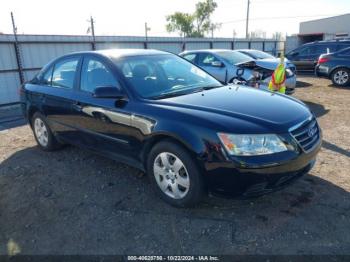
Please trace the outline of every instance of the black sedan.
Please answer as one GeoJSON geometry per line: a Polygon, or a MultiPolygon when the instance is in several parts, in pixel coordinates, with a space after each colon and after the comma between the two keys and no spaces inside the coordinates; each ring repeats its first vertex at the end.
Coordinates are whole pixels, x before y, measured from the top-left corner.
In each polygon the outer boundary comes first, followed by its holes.
{"type": "Polygon", "coordinates": [[[347,48],[340,51],[333,53],[321,55],[316,66],[315,72],[317,76],[324,77],[331,79],[333,84],[337,86],[345,87],[350,85],[350,48],[347,48]]]}
{"type": "Polygon", "coordinates": [[[21,90],[21,98],[24,115],[28,119],[39,147],[47,151],[58,149],[64,144],[76,145],[138,168],[148,174],[153,188],[167,202],[176,206],[190,206],[199,202],[208,191],[222,194],[252,196],[268,193],[283,187],[309,171],[312,167],[321,144],[321,131],[314,116],[304,104],[293,98],[252,88],[236,86],[222,86],[219,82],[196,66],[175,55],[155,50],[108,50],[106,51],[75,53],[58,58],[43,68],[33,80],[25,84],[21,90]]]}

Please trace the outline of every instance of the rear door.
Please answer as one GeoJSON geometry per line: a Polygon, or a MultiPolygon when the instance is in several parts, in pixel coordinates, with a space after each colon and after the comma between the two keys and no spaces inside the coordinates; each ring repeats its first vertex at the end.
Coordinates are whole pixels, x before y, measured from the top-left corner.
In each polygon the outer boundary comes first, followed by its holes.
{"type": "Polygon", "coordinates": [[[74,140],[76,136],[76,131],[74,128],[74,123],[75,121],[72,115],[72,104],[74,101],[74,96],[73,91],[77,83],[77,73],[81,60],[81,56],[77,55],[69,56],[58,60],[44,73],[40,83],[39,93],[36,98],[40,100],[41,106],[41,110],[44,114],[49,122],[51,129],[58,135],[67,140],[74,140]]]}
{"type": "Polygon", "coordinates": [[[296,51],[295,55],[292,56],[292,60],[293,62],[296,66],[298,70],[310,70],[310,64],[312,64],[312,59],[310,58],[310,54],[311,50],[310,46],[305,46],[307,47],[303,47],[296,51]]]}

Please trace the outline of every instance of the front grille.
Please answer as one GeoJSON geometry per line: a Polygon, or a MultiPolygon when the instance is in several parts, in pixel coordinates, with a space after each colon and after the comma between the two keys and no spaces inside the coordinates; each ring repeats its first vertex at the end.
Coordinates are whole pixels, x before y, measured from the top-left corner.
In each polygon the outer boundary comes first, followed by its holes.
{"type": "Polygon", "coordinates": [[[309,151],[317,144],[320,139],[320,131],[319,127],[315,118],[310,119],[312,120],[306,122],[295,128],[290,131],[292,135],[304,151],[308,152],[309,151]]]}

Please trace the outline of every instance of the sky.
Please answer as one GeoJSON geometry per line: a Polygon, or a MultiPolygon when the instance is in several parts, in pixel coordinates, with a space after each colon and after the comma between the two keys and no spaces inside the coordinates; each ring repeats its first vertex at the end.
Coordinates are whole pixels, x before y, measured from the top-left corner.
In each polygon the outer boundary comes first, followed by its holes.
{"type": "MultiPolygon", "coordinates": [[[[200,0],[55,0],[1,0],[0,15],[0,33],[12,33],[12,28],[10,12],[13,11],[19,34],[34,34],[86,35],[89,24],[88,20],[91,15],[95,18],[95,35],[130,35],[143,36],[145,32],[144,27],[146,21],[151,29],[149,33],[150,36],[177,36],[177,33],[167,33],[165,28],[166,16],[178,11],[192,13],[195,9],[195,4],[200,0]]],[[[342,14],[350,13],[350,0],[251,0],[249,31],[260,30],[266,32],[268,38],[275,32],[280,32],[284,35],[298,33],[300,22],[342,14]]],[[[213,22],[222,23],[221,29],[213,33],[215,37],[233,37],[233,32],[236,31],[236,37],[245,37],[245,22],[248,0],[216,0],[218,6],[212,17],[213,22]]]]}

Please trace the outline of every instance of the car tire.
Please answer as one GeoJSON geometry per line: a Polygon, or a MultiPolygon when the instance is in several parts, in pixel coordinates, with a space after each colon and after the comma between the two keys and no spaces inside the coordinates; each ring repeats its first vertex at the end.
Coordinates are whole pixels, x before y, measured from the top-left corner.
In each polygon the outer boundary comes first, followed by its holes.
{"type": "Polygon", "coordinates": [[[32,116],[31,123],[35,139],[38,145],[42,150],[47,151],[53,151],[58,149],[63,146],[57,140],[53,134],[48,124],[47,123],[46,119],[41,113],[37,112],[32,116]]]}
{"type": "Polygon", "coordinates": [[[350,70],[346,68],[337,68],[332,72],[331,77],[332,83],[336,86],[344,87],[350,84],[350,70]]]}
{"type": "Polygon", "coordinates": [[[155,191],[163,200],[172,205],[178,207],[192,207],[199,203],[205,195],[206,191],[202,175],[196,162],[187,150],[178,144],[171,141],[163,141],[165,142],[160,142],[153,147],[148,157],[147,166],[147,172],[152,186],[155,191]]]}

